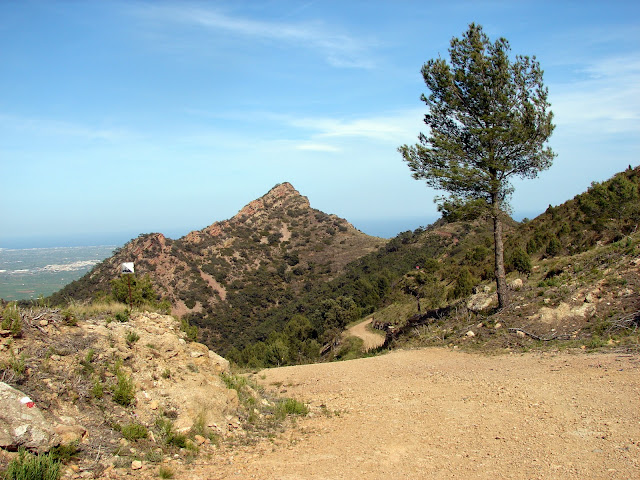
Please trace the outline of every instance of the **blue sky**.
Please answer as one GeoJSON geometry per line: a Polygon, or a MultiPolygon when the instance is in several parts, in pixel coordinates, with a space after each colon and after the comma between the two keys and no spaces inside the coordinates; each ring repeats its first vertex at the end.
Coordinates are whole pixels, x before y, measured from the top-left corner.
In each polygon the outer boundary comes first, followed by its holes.
{"type": "Polygon", "coordinates": [[[558,155],[552,168],[533,180],[517,181],[511,202],[515,218],[531,217],[584,191],[592,181],[601,181],[630,165],[637,166],[640,143],[640,2],[630,1],[511,1],[507,2],[351,1],[72,2],[0,1],[0,246],[123,242],[141,233],[162,232],[173,238],[231,216],[279,182],[289,181],[319,209],[346,218],[366,233],[387,236],[433,222],[438,215],[432,198],[438,193],[412,178],[396,147],[416,142],[427,107],[418,99],[426,90],[419,71],[424,62],[439,55],[447,59],[450,38],[461,36],[471,22],[480,23],[492,40],[502,36],[509,40],[513,54],[535,55],[543,67],[557,126],[550,144],[558,155]]]}

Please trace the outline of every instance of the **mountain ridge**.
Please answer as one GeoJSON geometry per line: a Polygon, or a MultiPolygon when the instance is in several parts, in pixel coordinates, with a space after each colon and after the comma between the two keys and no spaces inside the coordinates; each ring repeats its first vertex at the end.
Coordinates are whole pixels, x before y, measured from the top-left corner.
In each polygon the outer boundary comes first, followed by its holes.
{"type": "Polygon", "coordinates": [[[308,281],[327,281],[335,276],[350,262],[384,244],[386,240],[364,234],[344,219],[312,208],[307,197],[303,196],[288,182],[283,182],[270,189],[265,195],[248,203],[229,219],[215,222],[203,229],[190,232],[176,241],[160,233],[143,234],[129,242],[83,277],[64,288],[52,297],[53,303],[67,299],[86,300],[107,295],[121,263],[135,261],[137,275],[148,275],[157,293],[172,304],[172,314],[184,317],[202,329],[204,342],[224,353],[232,344],[239,346],[254,338],[251,333],[260,322],[262,314],[270,308],[288,301],[304,289],[308,281]]]}

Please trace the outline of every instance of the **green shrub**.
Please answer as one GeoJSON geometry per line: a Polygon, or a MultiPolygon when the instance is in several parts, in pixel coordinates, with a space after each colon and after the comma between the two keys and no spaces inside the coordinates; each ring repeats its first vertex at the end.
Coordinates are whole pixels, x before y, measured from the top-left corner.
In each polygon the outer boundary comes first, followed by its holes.
{"type": "Polygon", "coordinates": [[[143,425],[139,423],[134,422],[129,424],[122,427],[121,432],[124,438],[130,441],[135,441],[141,439],[146,438],[148,434],[147,428],[143,425]]]}
{"type": "Polygon", "coordinates": [[[104,393],[104,386],[100,380],[101,379],[95,379],[92,386],[91,391],[92,396],[97,399],[101,399],[103,397],[104,393]]]}
{"type": "Polygon", "coordinates": [[[165,443],[167,445],[174,446],[180,448],[187,448],[187,438],[186,436],[175,431],[174,426],[172,421],[166,418],[158,417],[155,422],[155,426],[161,438],[165,443]]]}
{"type": "Polygon", "coordinates": [[[116,313],[115,318],[118,321],[122,323],[128,322],[130,318],[130,315],[128,310],[123,311],[125,312],[120,312],[116,313]]]}
{"type": "Polygon", "coordinates": [[[77,321],[76,317],[73,312],[72,312],[68,309],[66,309],[61,312],[63,319],[64,324],[70,326],[75,326],[77,325],[77,321]]]}
{"type": "Polygon", "coordinates": [[[195,325],[191,325],[188,319],[182,317],[180,329],[186,334],[188,340],[196,342],[198,338],[198,327],[195,325]]]}
{"type": "Polygon", "coordinates": [[[546,249],[546,253],[550,256],[554,256],[558,255],[561,251],[562,249],[562,245],[558,239],[558,238],[554,236],[550,240],[548,244],[546,249]]]}
{"type": "Polygon", "coordinates": [[[35,456],[28,453],[24,450],[20,450],[18,457],[12,460],[9,464],[4,476],[4,480],[59,480],[61,463],[49,454],[35,456]]]}
{"type": "Polygon", "coordinates": [[[510,268],[523,274],[530,274],[532,270],[532,263],[530,258],[526,251],[521,248],[515,249],[510,258],[509,264],[510,268]]]}
{"type": "Polygon", "coordinates": [[[6,306],[2,312],[2,320],[0,323],[0,328],[4,330],[10,330],[12,337],[17,337],[21,336],[22,332],[22,321],[20,312],[16,304],[11,303],[6,306]]]}
{"type": "Polygon", "coordinates": [[[123,406],[130,406],[133,402],[135,398],[135,386],[133,380],[119,369],[116,375],[117,379],[117,382],[113,392],[113,400],[117,403],[123,406]]]}
{"type": "Polygon", "coordinates": [[[453,290],[451,293],[451,297],[454,299],[469,296],[472,292],[474,287],[477,282],[470,272],[465,266],[460,271],[456,279],[456,282],[453,290]]]}
{"type": "Polygon", "coordinates": [[[128,346],[131,347],[140,339],[140,337],[135,331],[131,330],[129,331],[128,331],[125,338],[128,346]]]}
{"type": "Polygon", "coordinates": [[[126,304],[133,303],[132,305],[155,304],[156,300],[156,295],[154,291],[150,276],[147,274],[142,277],[134,275],[123,275],[111,281],[111,292],[114,299],[119,302],[126,304]]]}
{"type": "Polygon", "coordinates": [[[59,445],[54,447],[49,451],[49,455],[55,460],[60,462],[65,463],[72,459],[76,458],[80,452],[77,441],[73,442],[59,445]]]}

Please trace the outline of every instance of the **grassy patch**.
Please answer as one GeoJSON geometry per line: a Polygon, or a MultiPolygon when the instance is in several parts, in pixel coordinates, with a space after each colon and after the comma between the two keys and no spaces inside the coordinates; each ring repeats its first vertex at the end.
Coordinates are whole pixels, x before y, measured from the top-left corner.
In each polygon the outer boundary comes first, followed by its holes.
{"type": "Polygon", "coordinates": [[[163,466],[161,466],[158,471],[158,477],[162,479],[170,479],[174,478],[174,473],[170,468],[163,466]]]}

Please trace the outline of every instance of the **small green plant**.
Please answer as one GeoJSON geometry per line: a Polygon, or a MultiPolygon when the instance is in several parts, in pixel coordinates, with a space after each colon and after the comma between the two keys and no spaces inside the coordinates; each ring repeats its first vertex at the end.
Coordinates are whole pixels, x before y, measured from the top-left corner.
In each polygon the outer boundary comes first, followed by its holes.
{"type": "Polygon", "coordinates": [[[93,372],[94,368],[92,364],[93,359],[95,355],[95,349],[90,348],[85,355],[84,359],[80,361],[80,365],[82,366],[81,373],[87,375],[93,372]]]}
{"type": "Polygon", "coordinates": [[[184,435],[176,432],[174,428],[173,422],[169,419],[161,417],[158,417],[155,422],[155,426],[160,436],[166,445],[174,446],[180,448],[186,448],[187,444],[187,437],[184,435]]]}
{"type": "Polygon", "coordinates": [[[16,376],[21,377],[23,376],[26,370],[26,358],[24,353],[22,353],[17,357],[11,349],[11,355],[8,361],[8,367],[13,371],[16,376]]]}
{"type": "Polygon", "coordinates": [[[140,339],[139,333],[138,335],[136,331],[131,330],[129,331],[128,331],[125,338],[128,346],[131,347],[140,339]]]}
{"type": "Polygon", "coordinates": [[[276,403],[276,417],[283,418],[289,415],[299,416],[303,416],[309,414],[309,410],[307,406],[302,402],[295,399],[288,398],[283,400],[276,403]]]}
{"type": "Polygon", "coordinates": [[[143,425],[139,423],[134,422],[129,424],[128,424],[121,427],[121,432],[124,438],[130,441],[135,441],[140,439],[147,438],[148,434],[147,428],[143,425]]]}
{"type": "Polygon", "coordinates": [[[76,326],[77,324],[77,319],[74,313],[67,309],[61,312],[63,319],[64,324],[70,326],[76,326]]]}
{"type": "Polygon", "coordinates": [[[20,312],[16,304],[10,303],[3,309],[2,314],[2,320],[0,323],[0,327],[2,330],[6,330],[10,331],[13,337],[20,337],[22,333],[22,321],[20,312]]]}
{"type": "Polygon", "coordinates": [[[113,400],[124,407],[132,405],[135,398],[135,386],[133,380],[127,375],[119,369],[116,374],[117,382],[113,392],[113,400]]]}
{"type": "Polygon", "coordinates": [[[169,368],[165,368],[162,372],[161,374],[162,378],[167,379],[171,377],[171,371],[169,368]]]}
{"type": "Polygon", "coordinates": [[[115,319],[121,323],[125,323],[129,321],[130,317],[129,311],[125,310],[124,312],[119,312],[115,314],[115,319]]]}
{"type": "Polygon", "coordinates": [[[231,375],[223,373],[221,374],[221,378],[226,386],[227,388],[236,390],[238,391],[248,384],[247,378],[242,376],[236,375],[231,375]]]}
{"type": "Polygon", "coordinates": [[[159,449],[150,450],[145,453],[144,457],[145,461],[149,462],[150,463],[158,463],[162,462],[163,458],[163,453],[161,448],[157,448],[159,449]]]}
{"type": "Polygon", "coordinates": [[[188,362],[187,367],[190,371],[194,373],[198,373],[199,371],[198,367],[194,364],[193,363],[189,363],[188,362]]]}
{"type": "Polygon", "coordinates": [[[73,442],[59,445],[54,447],[49,451],[49,455],[53,457],[53,459],[63,463],[65,463],[77,457],[80,452],[77,441],[73,442]]]}
{"type": "Polygon", "coordinates": [[[35,456],[26,452],[24,449],[21,449],[17,457],[10,462],[4,475],[4,480],[59,480],[61,463],[50,454],[40,455],[35,456]]]}
{"type": "Polygon", "coordinates": [[[102,382],[98,378],[94,380],[93,385],[91,389],[91,393],[94,398],[99,399],[103,398],[104,392],[104,386],[102,382]]]}

